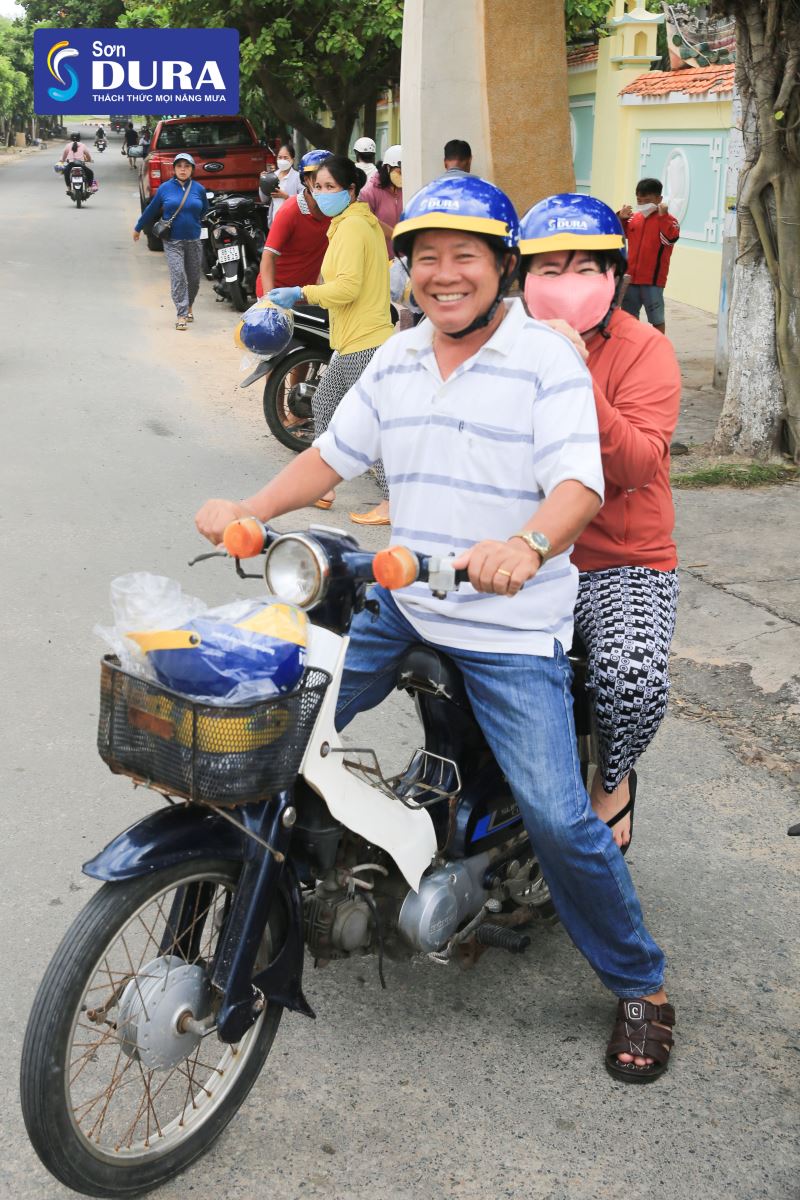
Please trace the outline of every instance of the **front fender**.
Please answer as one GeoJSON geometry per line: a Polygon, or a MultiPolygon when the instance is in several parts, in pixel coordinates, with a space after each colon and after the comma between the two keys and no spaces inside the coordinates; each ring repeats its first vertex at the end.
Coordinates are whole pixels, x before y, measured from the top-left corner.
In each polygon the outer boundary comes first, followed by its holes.
{"type": "Polygon", "coordinates": [[[244,842],[246,835],[238,833],[230,823],[217,815],[194,805],[182,805],[158,809],[133,825],[115,838],[97,855],[82,866],[83,873],[93,878],[107,882],[121,881],[143,876],[181,862],[208,857],[220,858],[236,862],[243,861],[245,854],[244,842]]]}

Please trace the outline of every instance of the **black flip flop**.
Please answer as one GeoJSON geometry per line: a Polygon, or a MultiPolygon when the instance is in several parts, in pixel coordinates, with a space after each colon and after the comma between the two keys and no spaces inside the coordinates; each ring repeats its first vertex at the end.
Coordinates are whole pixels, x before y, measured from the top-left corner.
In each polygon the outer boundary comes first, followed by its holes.
{"type": "Polygon", "coordinates": [[[619,847],[623,856],[626,854],[632,842],[633,832],[634,815],[637,787],[637,776],[635,770],[633,768],[628,775],[629,786],[629,799],[625,806],[608,821],[606,823],[611,829],[627,815],[630,814],[631,820],[629,841],[625,846],[619,847]]]}

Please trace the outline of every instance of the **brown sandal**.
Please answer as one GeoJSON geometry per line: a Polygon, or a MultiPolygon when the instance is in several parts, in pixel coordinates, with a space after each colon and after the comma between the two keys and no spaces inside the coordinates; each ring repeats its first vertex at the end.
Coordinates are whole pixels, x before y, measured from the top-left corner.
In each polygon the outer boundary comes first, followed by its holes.
{"type": "Polygon", "coordinates": [[[617,1009],[617,1018],[606,1050],[605,1065],[610,1073],[626,1082],[641,1083],[650,1082],[667,1071],[671,1047],[675,1044],[670,1032],[675,1022],[675,1009],[670,1003],[656,1005],[642,999],[625,1000],[620,998],[617,1009]],[[647,1057],[655,1060],[650,1065],[638,1066],[634,1063],[621,1063],[617,1057],[621,1052],[636,1057],[647,1057]]]}

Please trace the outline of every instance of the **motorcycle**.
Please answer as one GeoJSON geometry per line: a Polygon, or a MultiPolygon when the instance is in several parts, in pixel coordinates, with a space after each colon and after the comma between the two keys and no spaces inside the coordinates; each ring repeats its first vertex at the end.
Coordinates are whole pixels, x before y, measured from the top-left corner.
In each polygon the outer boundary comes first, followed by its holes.
{"type": "MultiPolygon", "coordinates": [[[[367,591],[373,579],[392,589],[421,580],[441,599],[465,580],[449,560],[420,556],[402,547],[366,554],[350,535],[323,526],[282,535],[248,517],[226,529],[224,546],[195,560],[230,556],[241,578],[262,578],[244,571],[241,561],[265,552],[263,575],[268,592],[311,613],[310,636],[303,678],[294,692],[242,707],[204,707],[173,691],[124,672],[114,658],[103,660],[98,748],[111,769],[159,792],[170,802],[131,826],[82,867],[85,874],[103,884],[73,923],[47,969],[32,1008],[22,1053],[21,1094],[25,1125],[41,1162],[63,1183],[83,1194],[120,1197],[149,1190],[171,1178],[203,1154],[240,1108],[270,1053],[284,1009],[313,1018],[303,987],[304,946],[319,967],[354,955],[375,954],[382,986],[384,957],[401,960],[424,954],[432,963],[472,965],[491,947],[518,955],[532,940],[523,927],[554,916],[551,898],[509,788],[474,718],[459,671],[447,655],[423,643],[412,647],[397,666],[396,687],[414,697],[425,738],[401,775],[386,777],[373,750],[342,746],[334,721],[352,616],[372,604],[367,591]]],[[[588,770],[591,732],[583,658],[575,658],[575,716],[582,770],[588,770]]]]}
{"type": "MultiPolygon", "coordinates": [[[[284,350],[260,363],[238,386],[245,388],[266,377],[262,403],[265,420],[270,431],[281,444],[298,453],[310,446],[314,438],[312,399],[333,353],[329,343],[329,315],[327,310],[319,306],[302,304],[293,307],[294,327],[292,339],[284,350]]],[[[398,310],[391,304],[390,314],[393,325],[398,322],[398,310]]]]}
{"type": "Polygon", "coordinates": [[[95,140],[95,147],[101,154],[105,151],[107,147],[107,140],[104,136],[95,140]]]}
{"type": "Polygon", "coordinates": [[[310,447],[314,437],[312,399],[333,353],[329,343],[329,319],[327,310],[315,305],[298,305],[293,309],[294,327],[292,339],[284,350],[268,359],[262,360],[256,369],[238,385],[245,388],[266,377],[263,395],[263,412],[269,430],[282,445],[296,452],[310,447]]]}
{"type": "Polygon", "coordinates": [[[249,196],[209,193],[210,208],[203,223],[208,232],[203,242],[205,272],[208,278],[215,279],[214,289],[221,300],[229,299],[237,311],[245,311],[255,299],[255,285],[266,238],[266,206],[249,196]]]}
{"type": "Polygon", "coordinates": [[[68,162],[65,169],[68,174],[68,185],[67,194],[79,210],[87,201],[95,188],[90,188],[83,164],[79,162],[68,162]]]}

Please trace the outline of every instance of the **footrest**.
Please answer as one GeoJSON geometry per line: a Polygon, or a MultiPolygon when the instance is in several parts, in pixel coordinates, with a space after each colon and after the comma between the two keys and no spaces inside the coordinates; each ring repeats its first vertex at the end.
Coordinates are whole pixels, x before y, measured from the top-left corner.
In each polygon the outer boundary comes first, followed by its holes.
{"type": "Polygon", "coordinates": [[[505,950],[511,953],[517,954],[522,953],[527,949],[531,942],[530,936],[509,928],[488,923],[483,923],[477,930],[475,936],[478,943],[487,946],[505,950]]]}

